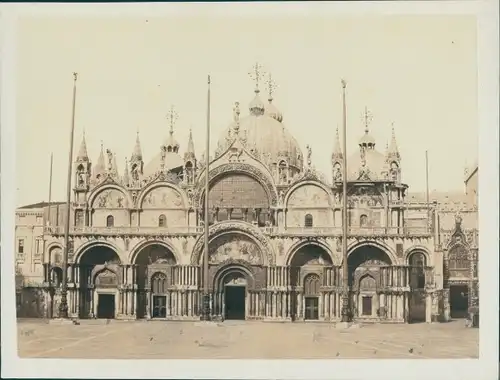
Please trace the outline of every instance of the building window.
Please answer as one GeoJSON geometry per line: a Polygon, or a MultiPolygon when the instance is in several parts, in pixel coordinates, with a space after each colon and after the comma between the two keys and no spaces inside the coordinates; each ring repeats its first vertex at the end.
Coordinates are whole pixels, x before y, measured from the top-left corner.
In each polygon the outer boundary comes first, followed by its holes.
{"type": "Polygon", "coordinates": [[[155,273],[152,277],[152,292],[155,294],[165,294],[167,291],[167,280],[166,276],[162,273],[155,273]]]}
{"type": "Polygon", "coordinates": [[[162,215],[159,216],[158,222],[158,226],[161,227],[166,227],[166,216],[162,214],[162,215]]]}
{"type": "Polygon", "coordinates": [[[313,216],[310,214],[306,214],[304,220],[304,224],[306,228],[312,228],[313,226],[313,216]]]}
{"type": "Polygon", "coordinates": [[[106,223],[106,227],[113,227],[114,225],[114,217],[112,215],[108,215],[110,216],[107,216],[106,223]]]}
{"type": "Polygon", "coordinates": [[[21,254],[24,253],[24,239],[18,239],[18,248],[17,252],[21,254]]]}
{"type": "Polygon", "coordinates": [[[364,214],[360,216],[360,226],[362,227],[366,227],[368,224],[368,219],[367,215],[364,215],[364,214]]]}
{"type": "Polygon", "coordinates": [[[35,242],[35,251],[36,255],[40,255],[42,253],[43,249],[43,242],[42,238],[37,238],[35,242]]]}
{"type": "Polygon", "coordinates": [[[454,247],[449,251],[449,270],[469,270],[470,266],[467,249],[463,245],[458,245],[454,247]]]}
{"type": "Polygon", "coordinates": [[[304,292],[305,296],[318,296],[320,292],[319,287],[320,289],[320,279],[318,275],[316,274],[308,274],[304,280],[304,292]]]}

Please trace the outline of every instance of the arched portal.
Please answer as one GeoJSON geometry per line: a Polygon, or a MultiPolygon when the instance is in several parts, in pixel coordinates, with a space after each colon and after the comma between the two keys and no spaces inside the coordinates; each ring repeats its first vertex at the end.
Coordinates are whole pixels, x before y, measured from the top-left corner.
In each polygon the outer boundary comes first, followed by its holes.
{"type": "Polygon", "coordinates": [[[105,246],[90,246],[81,255],[79,259],[79,281],[80,285],[79,310],[80,318],[114,318],[116,314],[117,300],[117,291],[119,283],[118,273],[121,261],[117,253],[109,247],[105,246]]]}
{"type": "Polygon", "coordinates": [[[164,244],[157,242],[153,242],[145,246],[138,252],[133,263],[136,265],[136,283],[138,291],[137,290],[136,307],[136,314],[137,318],[144,318],[147,316],[148,302],[148,292],[152,289],[148,289],[147,285],[148,281],[148,270],[149,266],[158,264],[171,265],[176,265],[176,261],[174,253],[164,244]]]}
{"type": "Polygon", "coordinates": [[[255,282],[254,278],[249,268],[242,264],[229,264],[224,266],[218,271],[214,277],[214,288],[215,292],[214,297],[214,315],[222,317],[231,320],[244,320],[248,312],[247,305],[248,291],[254,288],[255,282]]]}
{"type": "Polygon", "coordinates": [[[306,244],[298,248],[292,255],[289,262],[290,270],[290,281],[293,288],[291,299],[291,317],[294,321],[298,316],[302,314],[301,310],[303,310],[304,319],[319,319],[320,297],[320,293],[319,289],[325,266],[332,266],[333,264],[330,256],[326,249],[321,246],[314,244],[306,244]]]}
{"type": "Polygon", "coordinates": [[[378,247],[374,245],[367,244],[354,249],[349,255],[347,260],[348,270],[348,285],[351,290],[350,307],[353,316],[365,318],[373,318],[380,317],[385,315],[385,306],[377,291],[382,281],[382,271],[384,267],[392,266],[392,262],[388,254],[378,247]]]}

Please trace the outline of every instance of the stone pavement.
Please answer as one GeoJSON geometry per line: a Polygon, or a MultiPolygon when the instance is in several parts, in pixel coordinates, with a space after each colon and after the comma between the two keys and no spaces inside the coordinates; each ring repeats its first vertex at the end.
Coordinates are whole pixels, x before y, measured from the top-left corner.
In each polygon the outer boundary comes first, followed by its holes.
{"type": "Polygon", "coordinates": [[[276,323],[229,321],[207,325],[191,322],[138,321],[134,322],[106,321],[82,321],[80,325],[54,325],[42,320],[18,320],[18,348],[20,357],[59,358],[116,359],[272,359],[392,358],[477,358],[479,353],[479,329],[465,328],[463,320],[444,324],[392,325],[388,324],[370,325],[348,329],[336,329],[333,325],[324,323],[276,323]]]}

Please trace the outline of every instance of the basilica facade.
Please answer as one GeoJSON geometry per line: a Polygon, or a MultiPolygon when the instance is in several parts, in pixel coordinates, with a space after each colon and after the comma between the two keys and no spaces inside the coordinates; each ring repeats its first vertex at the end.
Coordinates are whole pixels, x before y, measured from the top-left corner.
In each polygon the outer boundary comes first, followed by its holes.
{"type": "MultiPolygon", "coordinates": [[[[312,149],[308,147],[304,155],[298,142],[287,129],[271,95],[265,101],[257,88],[247,110],[241,111],[238,102],[234,106],[232,120],[221,135],[208,166],[195,153],[192,133],[184,151],[175,137],[173,113],[168,135],[154,158],[144,162],[139,134],[124,172],[118,173],[115,154],[103,147],[95,165],[89,158],[84,135],[75,162],[68,270],[68,314],[75,318],[194,320],[200,319],[204,277],[208,276],[211,317],[216,320],[235,319],[274,321],[339,321],[341,317],[342,269],[342,226],[343,156],[338,131],[332,145],[331,172],[327,177],[317,171],[312,162],[312,149]],[[208,273],[203,273],[204,233],[209,238],[208,273]],[[204,225],[205,196],[209,204],[208,226],[204,225]],[[209,193],[205,194],[205,182],[208,175],[209,193]]],[[[401,158],[394,131],[390,142],[381,153],[367,126],[354,154],[347,158],[348,241],[347,246],[348,285],[353,319],[362,322],[429,322],[450,319],[450,272],[456,273],[469,287],[477,276],[471,263],[471,238],[464,233],[461,214],[454,213],[451,229],[443,239],[439,208],[433,203],[414,207],[408,201],[408,186],[401,182],[401,158]],[[450,262],[467,261],[460,267],[450,269],[450,262]]],[[[60,204],[44,207],[44,232],[43,273],[39,288],[43,290],[47,315],[56,317],[61,288],[65,206],[60,204]]]]}

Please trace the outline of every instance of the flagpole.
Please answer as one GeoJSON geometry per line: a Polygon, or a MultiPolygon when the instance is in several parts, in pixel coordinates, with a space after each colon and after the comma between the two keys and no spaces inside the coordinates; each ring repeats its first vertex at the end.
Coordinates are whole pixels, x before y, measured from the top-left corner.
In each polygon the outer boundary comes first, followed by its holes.
{"type": "Polygon", "coordinates": [[[429,231],[430,221],[430,209],[429,196],[430,198],[429,191],[429,173],[428,156],[428,152],[426,149],[425,154],[426,176],[426,198],[427,218],[427,231],[429,231]]]}
{"type": "MultiPolygon", "coordinates": [[[[44,233],[43,246],[43,251],[45,255],[47,241],[46,237],[46,233],[47,225],[48,223],[50,226],[51,208],[52,181],[53,173],[53,153],[51,153],[50,160],[49,182],[48,201],[47,220],[44,219],[44,224],[43,229],[44,233]]],[[[47,274],[47,281],[50,292],[51,286],[51,259],[50,255],[47,255],[47,264],[46,268],[47,274]]],[[[50,317],[52,317],[53,313],[52,307],[53,303],[53,297],[51,294],[50,311],[50,317]]],[[[50,233],[50,229],[48,232],[50,233]]]]}
{"type": "Polygon", "coordinates": [[[343,322],[350,322],[349,290],[348,281],[348,253],[347,255],[348,244],[347,240],[348,236],[348,218],[347,211],[348,213],[347,202],[347,143],[346,108],[346,83],[343,79],[341,82],[342,86],[342,96],[343,118],[343,195],[342,202],[343,208],[342,219],[342,241],[343,245],[342,288],[342,297],[341,320],[343,322]]]}
{"type": "Polygon", "coordinates": [[[209,283],[209,268],[208,264],[209,258],[208,252],[209,246],[209,175],[210,153],[210,109],[211,105],[210,92],[211,79],[209,74],[208,79],[207,102],[206,138],[205,165],[206,170],[205,177],[205,187],[204,210],[204,240],[203,263],[203,308],[201,318],[201,320],[208,321],[210,320],[210,306],[209,283]]]}
{"type": "Polygon", "coordinates": [[[64,242],[63,269],[61,300],[59,307],[59,318],[68,318],[67,289],[68,266],[69,248],[69,232],[71,208],[71,186],[73,158],[74,133],[75,125],[76,86],[77,78],[78,74],[74,71],[73,75],[74,79],[73,92],[72,113],[72,117],[70,135],[70,142],[68,162],[67,183],[67,195],[66,206],[65,225],[64,242]]]}

